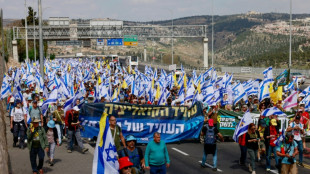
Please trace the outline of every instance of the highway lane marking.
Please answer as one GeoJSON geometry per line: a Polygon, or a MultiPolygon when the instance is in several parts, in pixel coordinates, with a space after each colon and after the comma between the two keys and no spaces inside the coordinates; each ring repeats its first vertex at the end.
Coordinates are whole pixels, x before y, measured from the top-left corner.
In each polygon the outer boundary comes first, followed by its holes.
{"type": "MultiPolygon", "coordinates": [[[[207,163],[205,163],[205,165],[211,168],[213,168],[213,166],[207,163]]],[[[222,172],[223,172],[221,169],[217,168],[217,171],[222,172]]],[[[202,163],[202,161],[197,161],[200,163],[202,163]]]]}
{"type": "Polygon", "coordinates": [[[175,148],[170,148],[186,156],[188,156],[190,155],[180,150],[175,148]]]}
{"type": "Polygon", "coordinates": [[[269,171],[275,174],[279,174],[278,171],[279,170],[271,170],[269,171]]]}

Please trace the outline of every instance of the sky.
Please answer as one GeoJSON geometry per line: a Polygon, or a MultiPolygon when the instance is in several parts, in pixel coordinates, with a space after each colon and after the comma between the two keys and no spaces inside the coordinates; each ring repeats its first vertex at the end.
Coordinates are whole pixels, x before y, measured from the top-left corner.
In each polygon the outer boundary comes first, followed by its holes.
{"type": "MultiPolygon", "coordinates": [[[[88,18],[107,18],[134,21],[149,21],[164,20],[182,17],[200,15],[212,15],[212,1],[213,3],[213,11],[215,15],[225,15],[245,13],[249,11],[255,11],[264,13],[273,12],[289,13],[290,7],[290,0],[42,0],[43,18],[45,19],[52,17],[88,18]]],[[[25,16],[25,0],[0,0],[0,6],[3,10],[5,20],[8,18],[19,19],[25,16]]],[[[310,13],[310,0],[292,0],[293,4],[293,13],[310,13]]],[[[27,0],[27,6],[33,6],[36,12],[38,8],[37,2],[39,0],[27,0]]]]}

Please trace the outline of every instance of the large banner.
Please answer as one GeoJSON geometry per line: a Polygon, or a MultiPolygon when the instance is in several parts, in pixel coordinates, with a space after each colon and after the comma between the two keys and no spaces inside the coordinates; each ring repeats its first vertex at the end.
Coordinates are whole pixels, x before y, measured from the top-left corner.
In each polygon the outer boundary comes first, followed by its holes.
{"type": "Polygon", "coordinates": [[[115,116],[117,120],[117,124],[121,127],[124,136],[131,134],[138,138],[138,143],[146,143],[153,138],[153,133],[157,132],[161,133],[161,139],[168,143],[185,139],[198,138],[202,127],[204,118],[202,111],[202,104],[198,102],[190,108],[184,107],[155,106],[151,105],[136,105],[121,103],[100,103],[84,104],[80,111],[80,117],[81,125],[84,126],[84,131],[81,131],[82,137],[91,138],[98,135],[99,129],[99,121],[103,112],[105,112],[110,116],[115,116]]]}

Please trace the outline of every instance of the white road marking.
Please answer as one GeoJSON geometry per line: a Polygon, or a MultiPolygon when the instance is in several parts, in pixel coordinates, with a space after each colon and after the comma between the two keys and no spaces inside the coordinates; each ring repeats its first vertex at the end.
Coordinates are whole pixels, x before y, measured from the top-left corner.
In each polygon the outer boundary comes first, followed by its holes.
{"type": "Polygon", "coordinates": [[[88,148],[89,149],[88,152],[93,155],[94,155],[94,153],[95,149],[90,145],[86,143],[84,144],[83,144],[85,148],[88,148]]]}
{"type": "Polygon", "coordinates": [[[188,156],[190,155],[180,150],[175,148],[170,148],[186,156],[188,156]]]}
{"type": "MultiPolygon", "coordinates": [[[[213,166],[207,163],[205,163],[205,165],[211,168],[213,168],[213,166]]],[[[217,171],[222,172],[223,172],[221,169],[217,168],[217,171]]],[[[197,161],[200,163],[202,163],[202,161],[197,161]]]]}
{"type": "Polygon", "coordinates": [[[271,170],[269,171],[275,174],[279,174],[278,171],[279,170],[271,170]]]}

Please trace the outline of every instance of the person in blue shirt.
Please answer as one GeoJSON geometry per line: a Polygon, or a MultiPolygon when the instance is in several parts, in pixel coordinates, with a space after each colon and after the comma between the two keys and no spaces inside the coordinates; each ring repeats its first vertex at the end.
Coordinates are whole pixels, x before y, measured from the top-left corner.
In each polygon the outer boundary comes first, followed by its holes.
{"type": "Polygon", "coordinates": [[[128,156],[131,163],[132,161],[133,165],[132,167],[136,172],[137,173],[143,173],[143,171],[145,167],[144,156],[141,148],[137,147],[136,148],[137,139],[132,135],[127,135],[125,138],[126,143],[126,147],[119,151],[118,154],[119,154],[119,158],[128,156]]]}
{"type": "Polygon", "coordinates": [[[144,160],[145,158],[145,167],[146,169],[150,169],[150,174],[166,174],[166,168],[169,168],[170,164],[170,161],[167,148],[165,142],[163,141],[161,141],[160,133],[156,132],[155,132],[153,136],[154,140],[149,142],[146,148],[145,155],[144,160]]]}
{"type": "Polygon", "coordinates": [[[278,156],[282,159],[281,162],[281,169],[280,169],[282,174],[284,173],[285,174],[291,173],[292,174],[297,174],[297,169],[295,156],[298,154],[297,145],[297,144],[294,140],[294,136],[291,132],[287,132],[285,136],[285,140],[277,146],[276,150],[277,152],[277,156],[278,156]]]}

